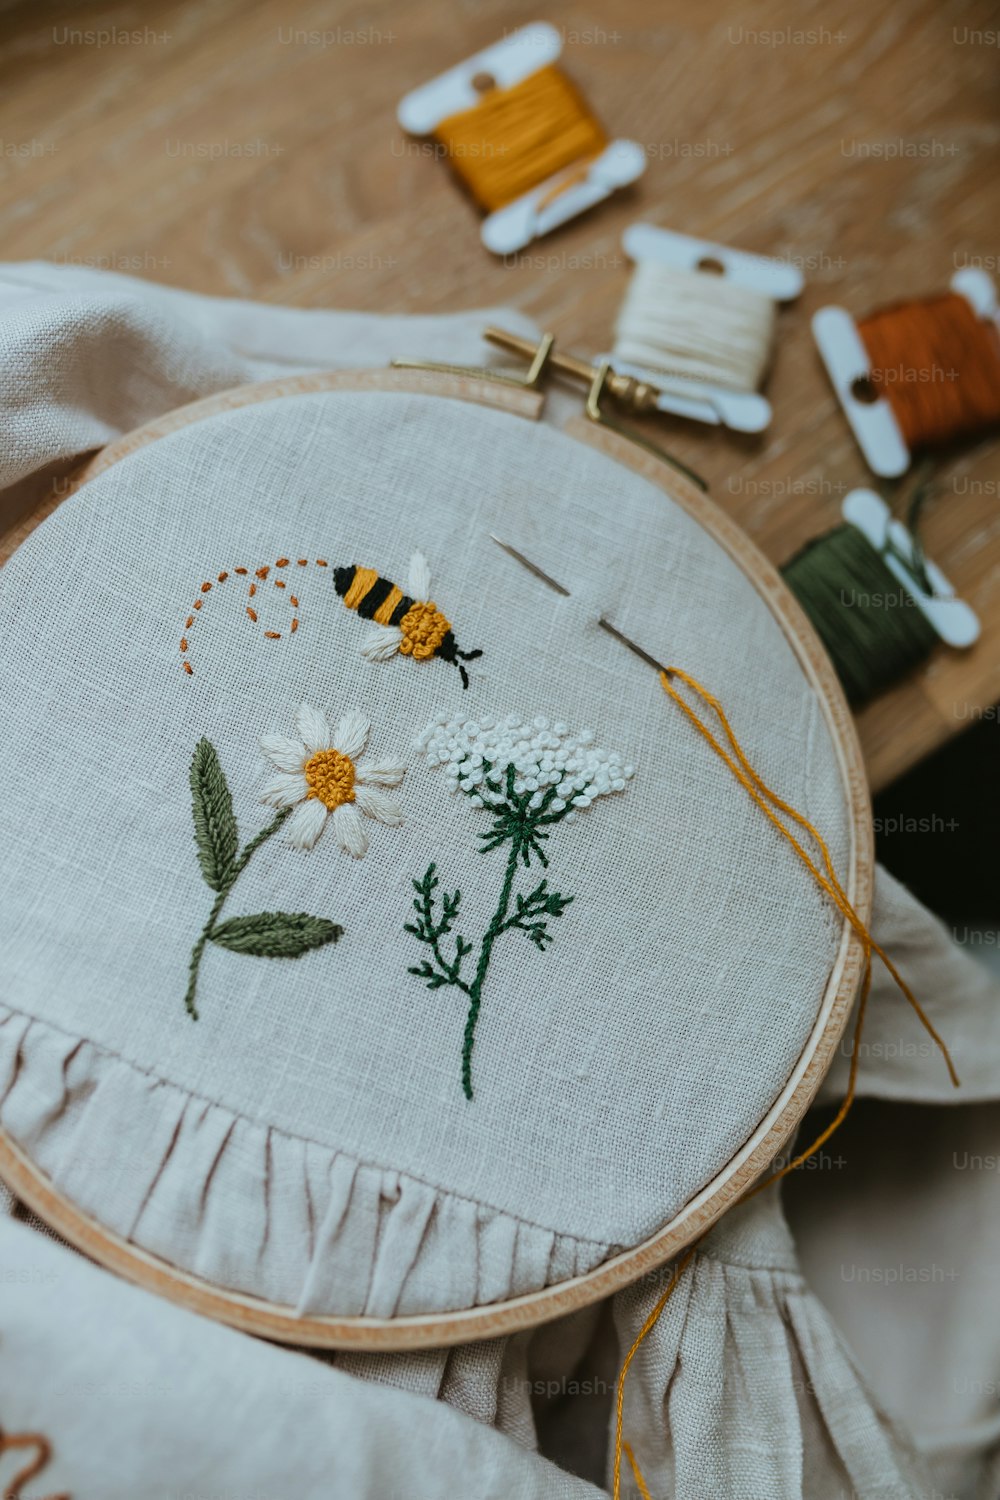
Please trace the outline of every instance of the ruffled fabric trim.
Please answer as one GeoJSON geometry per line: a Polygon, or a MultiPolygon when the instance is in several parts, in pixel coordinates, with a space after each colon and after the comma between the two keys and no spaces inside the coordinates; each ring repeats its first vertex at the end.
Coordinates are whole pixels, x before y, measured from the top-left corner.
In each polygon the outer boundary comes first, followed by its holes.
{"type": "Polygon", "coordinates": [[[244,1118],[142,1070],[115,1055],[19,1012],[0,1006],[0,1124],[68,1199],[125,1239],[213,1285],[294,1307],[299,1315],[362,1315],[380,1318],[448,1312],[508,1299],[587,1272],[618,1248],[563,1236],[391,1170],[378,1167],[244,1118]]]}
{"type": "MultiPolygon", "coordinates": [[[[639,1348],[625,1385],[624,1430],[652,1495],[683,1500],[823,1500],[909,1500],[934,1493],[930,1472],[907,1436],[878,1405],[826,1311],[801,1277],[776,1190],[768,1190],[730,1214],[708,1235],[680,1279],[660,1319],[639,1348]]],[[[666,1269],[614,1297],[615,1320],[623,1351],[631,1344],[664,1289],[666,1269]]],[[[623,1481],[631,1477],[623,1460],[623,1481]]]]}

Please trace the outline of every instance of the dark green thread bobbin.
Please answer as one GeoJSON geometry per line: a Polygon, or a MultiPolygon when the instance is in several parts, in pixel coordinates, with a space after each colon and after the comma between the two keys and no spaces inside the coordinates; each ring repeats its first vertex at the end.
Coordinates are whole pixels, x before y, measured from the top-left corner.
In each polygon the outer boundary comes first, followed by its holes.
{"type": "Polygon", "coordinates": [[[808,544],[781,570],[786,583],[804,609],[831,658],[852,706],[860,707],[923,663],[940,640],[937,633],[881,555],[855,526],[847,523],[808,544]]]}

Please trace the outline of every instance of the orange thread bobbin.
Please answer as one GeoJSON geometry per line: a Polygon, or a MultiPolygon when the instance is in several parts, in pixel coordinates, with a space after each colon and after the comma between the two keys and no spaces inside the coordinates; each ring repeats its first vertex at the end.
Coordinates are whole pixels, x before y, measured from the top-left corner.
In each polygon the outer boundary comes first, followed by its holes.
{"type": "Polygon", "coordinates": [[[539,207],[544,206],[586,176],[589,164],[609,144],[605,132],[570,79],[551,63],[508,88],[491,88],[473,108],[458,112],[439,122],[433,133],[463,183],[484,211],[495,212],[562,171],[568,174],[554,185],[539,207]]]}
{"type": "Polygon", "coordinates": [[[888,401],[907,445],[912,449],[944,444],[957,439],[973,437],[1000,424],[1000,336],[994,323],[979,316],[963,295],[948,293],[918,301],[891,305],[857,324],[869,359],[872,385],[888,401]]]}

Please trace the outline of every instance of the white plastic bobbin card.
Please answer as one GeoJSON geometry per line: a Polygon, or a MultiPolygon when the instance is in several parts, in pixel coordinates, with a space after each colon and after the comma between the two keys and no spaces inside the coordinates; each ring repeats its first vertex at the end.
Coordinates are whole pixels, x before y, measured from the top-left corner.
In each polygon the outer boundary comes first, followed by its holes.
{"type": "Polygon", "coordinates": [[[644,223],[635,223],[625,230],[622,241],[625,252],[632,260],[653,262],[676,269],[718,274],[735,284],[769,297],[776,302],[791,301],[800,295],[804,284],[801,270],[789,261],[749,253],[724,245],[644,223]]]}
{"type": "MultiPolygon", "coordinates": [[[[480,230],[483,244],[496,255],[513,254],[637,180],[646,168],[643,147],[629,140],[614,141],[587,164],[586,175],[559,191],[565,172],[554,174],[520,197],[485,217],[480,230]]],[[[429,135],[450,115],[473,108],[484,97],[474,81],[489,78],[497,89],[510,88],[559,58],[563,41],[557,28],[541,21],[522,28],[495,45],[488,47],[404,96],[396,113],[400,126],[412,135],[429,135]]]]}
{"type": "MultiPolygon", "coordinates": [[[[800,269],[787,261],[747,253],[724,245],[644,223],[633,224],[623,234],[623,248],[634,262],[652,262],[679,270],[719,275],[731,282],[779,302],[795,299],[804,287],[800,269]]],[[[734,431],[753,433],[767,429],[773,412],[767,399],[757,392],[736,390],[658,373],[612,354],[608,356],[617,372],[648,381],[658,388],[657,409],[711,425],[722,425],[734,431]]]]}
{"type": "Polygon", "coordinates": [[[892,518],[889,508],[878,495],[868,489],[857,489],[848,494],[842,505],[842,515],[845,521],[861,532],[882,558],[889,570],[912,598],[916,607],[947,645],[957,648],[969,647],[978,639],[981,627],[977,616],[970,606],[958,597],[953,587],[938,567],[928,559],[923,559],[923,567],[934,592],[928,594],[917,581],[918,551],[914,538],[903,523],[892,518]]]}
{"type": "MultiPolygon", "coordinates": [[[[814,316],[812,324],[815,340],[839,402],[869,467],[880,478],[897,478],[906,472],[913,458],[888,400],[879,394],[873,385],[869,357],[853,315],[836,305],[821,308],[814,316]]],[[[997,323],[997,299],[995,286],[988,274],[977,268],[966,268],[955,273],[951,281],[951,290],[965,298],[980,317],[997,323]]]]}

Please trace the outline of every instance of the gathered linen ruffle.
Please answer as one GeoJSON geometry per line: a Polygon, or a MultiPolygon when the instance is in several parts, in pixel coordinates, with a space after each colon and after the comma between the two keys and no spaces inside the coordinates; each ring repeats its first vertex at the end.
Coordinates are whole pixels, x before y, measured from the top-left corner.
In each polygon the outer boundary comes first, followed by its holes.
{"type": "Polygon", "coordinates": [[[72,1202],[124,1239],[213,1285],[294,1307],[299,1315],[362,1315],[377,1318],[451,1311],[501,1301],[583,1274],[604,1260],[614,1247],[560,1235],[415,1179],[257,1123],[149,1074],[114,1054],[19,1012],[0,1007],[0,1125],[72,1202]],[[234,1201],[247,1233],[231,1235],[234,1201]]]}
{"type": "MultiPolygon", "coordinates": [[[[625,1386],[624,1430],[652,1496],[681,1500],[835,1500],[915,1500],[933,1495],[931,1475],[909,1440],[877,1404],[829,1316],[801,1276],[776,1189],[770,1188],[731,1212],[700,1244],[657,1321],[637,1352],[625,1386]]],[[[614,1298],[614,1315],[623,1353],[630,1347],[665,1288],[672,1266],[648,1276],[614,1298]]],[[[623,1493],[635,1493],[627,1459],[623,1459],[623,1493]]]]}

